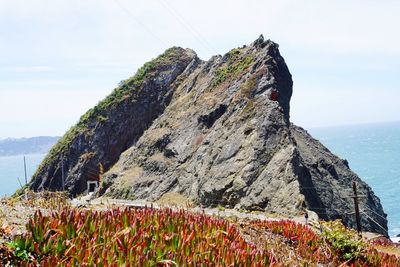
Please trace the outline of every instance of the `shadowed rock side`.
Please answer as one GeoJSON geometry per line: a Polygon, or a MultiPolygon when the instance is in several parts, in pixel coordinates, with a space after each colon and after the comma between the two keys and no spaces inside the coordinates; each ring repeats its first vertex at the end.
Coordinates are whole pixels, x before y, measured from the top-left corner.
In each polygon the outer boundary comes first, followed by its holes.
{"type": "Polygon", "coordinates": [[[334,155],[318,141],[314,139],[303,129],[297,126],[291,125],[291,134],[297,147],[297,156],[299,160],[297,165],[300,187],[300,192],[305,196],[305,200],[309,209],[315,211],[322,219],[327,220],[342,219],[349,227],[356,228],[354,209],[353,193],[352,186],[354,180],[357,185],[357,191],[360,196],[359,203],[361,214],[361,224],[364,230],[381,233],[387,235],[387,231],[380,227],[387,229],[387,224],[386,215],[383,211],[379,198],[373,193],[372,189],[355,174],[350,169],[346,160],[343,160],[334,155]],[[373,220],[367,218],[369,217],[373,220]]]}
{"type": "Polygon", "coordinates": [[[196,55],[191,49],[171,48],[154,60],[145,64],[132,78],[121,82],[120,86],[110,95],[95,107],[82,116],[79,122],[67,132],[64,136],[52,149],[36,171],[30,184],[31,188],[35,190],[60,190],[62,186],[61,162],[63,157],[65,180],[65,187],[73,196],[86,191],[86,180],[98,179],[101,164],[104,170],[108,170],[118,159],[121,153],[135,143],[143,133],[164,110],[171,100],[174,89],[179,83],[177,79],[188,66],[195,65],[198,60],[196,55]]]}
{"type": "MultiPolygon", "coordinates": [[[[101,193],[115,197],[157,200],[167,193],[178,193],[206,206],[223,206],[266,211],[287,215],[297,214],[306,208],[314,211],[323,219],[341,218],[347,226],[355,227],[353,202],[350,197],[352,180],[357,182],[360,193],[367,196],[361,200],[361,210],[378,223],[387,228],[386,216],[379,201],[370,188],[349,169],[346,162],[336,157],[304,130],[289,123],[290,100],[292,93],[292,79],[284,60],[279,53],[278,45],[261,37],[250,45],[232,50],[223,56],[214,56],[207,62],[199,60],[192,51],[175,48],[181,54],[159,68],[154,68],[152,74],[145,77],[143,83],[136,91],[145,93],[135,96],[135,101],[122,102],[106,112],[108,120],[97,126],[98,120],[93,119],[89,135],[85,132],[79,134],[65,151],[81,154],[94,150],[93,162],[102,162],[106,171],[103,178],[101,193]]],[[[51,164],[37,173],[31,187],[37,190],[42,188],[59,189],[60,184],[59,161],[60,153],[56,153],[51,164]]],[[[76,194],[85,190],[86,175],[82,170],[85,160],[69,163],[67,181],[71,193],[76,194]]],[[[364,230],[379,232],[387,235],[387,231],[382,229],[364,215],[363,220],[364,230]]]]}

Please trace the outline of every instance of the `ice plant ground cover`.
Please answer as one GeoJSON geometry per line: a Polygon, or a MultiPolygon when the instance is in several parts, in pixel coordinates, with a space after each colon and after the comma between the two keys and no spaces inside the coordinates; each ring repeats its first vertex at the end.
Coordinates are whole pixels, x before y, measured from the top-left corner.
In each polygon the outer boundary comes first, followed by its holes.
{"type": "MultiPolygon", "coordinates": [[[[297,256],[297,262],[301,262],[303,266],[308,263],[332,266],[328,264],[333,262],[335,266],[400,266],[400,258],[394,255],[382,252],[382,249],[376,249],[382,246],[382,242],[371,241],[367,242],[358,237],[357,233],[353,230],[345,228],[340,221],[321,222],[320,229],[322,233],[318,234],[306,226],[287,220],[280,221],[256,221],[249,223],[259,229],[263,228],[268,230],[277,235],[283,236],[286,242],[290,244],[294,249],[297,256]]],[[[384,245],[393,249],[397,246],[386,241],[384,245]]],[[[283,262],[293,260],[284,258],[279,260],[283,262]]]]}
{"type": "Polygon", "coordinates": [[[196,214],[181,210],[177,211],[166,209],[161,210],[148,208],[142,209],[113,209],[104,211],[86,210],[66,207],[47,216],[37,211],[27,224],[25,233],[12,237],[10,241],[0,248],[0,255],[3,260],[2,264],[10,264],[26,266],[158,266],[281,266],[326,265],[330,264],[348,266],[400,266],[400,259],[395,256],[377,251],[373,245],[359,240],[353,231],[347,230],[339,222],[323,223],[323,234],[318,234],[309,227],[289,221],[247,221],[246,226],[222,219],[201,214],[196,214]],[[258,234],[252,237],[244,233],[245,228],[254,230],[258,234]],[[278,240],[273,247],[269,244],[271,240],[278,240]]]}
{"type": "Polygon", "coordinates": [[[240,235],[239,231],[231,224],[224,220],[201,215],[196,215],[181,211],[146,209],[125,210],[115,209],[107,211],[78,210],[67,208],[59,212],[54,212],[49,218],[37,212],[27,225],[28,232],[24,235],[15,237],[9,246],[16,251],[16,259],[18,263],[35,265],[39,263],[45,266],[64,265],[78,266],[83,264],[116,266],[127,265],[132,266],[181,265],[204,266],[216,265],[223,266],[230,265],[265,266],[273,262],[273,256],[266,251],[259,250],[254,246],[247,243],[240,235]]]}

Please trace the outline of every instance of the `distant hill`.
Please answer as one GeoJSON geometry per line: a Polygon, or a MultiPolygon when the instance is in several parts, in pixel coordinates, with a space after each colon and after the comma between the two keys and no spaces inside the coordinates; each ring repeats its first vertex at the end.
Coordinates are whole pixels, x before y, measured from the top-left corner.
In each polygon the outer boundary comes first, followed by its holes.
{"type": "Polygon", "coordinates": [[[0,140],[0,156],[7,156],[27,154],[47,153],[52,146],[58,141],[60,137],[56,136],[55,137],[47,136],[38,136],[40,137],[24,138],[9,138],[0,140]]]}

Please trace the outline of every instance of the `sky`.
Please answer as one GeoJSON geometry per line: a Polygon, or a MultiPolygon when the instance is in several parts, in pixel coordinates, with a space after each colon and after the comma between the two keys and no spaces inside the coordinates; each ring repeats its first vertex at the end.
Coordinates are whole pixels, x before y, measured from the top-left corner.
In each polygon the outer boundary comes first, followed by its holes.
{"type": "Polygon", "coordinates": [[[279,44],[281,53],[289,67],[294,82],[291,106],[291,120],[296,124],[308,128],[400,120],[400,36],[398,28],[400,24],[400,1],[306,1],[216,0],[210,1],[158,0],[144,1],[120,0],[0,0],[0,138],[46,135],[61,135],[77,121],[82,114],[111,92],[120,81],[129,77],[145,62],[155,57],[171,46],[189,47],[195,50],[200,58],[206,60],[216,54],[223,54],[235,47],[249,44],[261,34],[279,44]]]}

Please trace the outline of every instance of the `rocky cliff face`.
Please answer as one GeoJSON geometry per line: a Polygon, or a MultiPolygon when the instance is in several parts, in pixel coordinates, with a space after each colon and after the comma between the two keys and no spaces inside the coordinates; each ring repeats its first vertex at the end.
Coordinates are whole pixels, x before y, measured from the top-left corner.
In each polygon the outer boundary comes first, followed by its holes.
{"type": "Polygon", "coordinates": [[[139,199],[156,200],[168,193],[178,193],[202,205],[211,206],[221,205],[252,210],[262,210],[288,215],[297,214],[306,208],[315,212],[323,219],[341,218],[346,225],[354,227],[353,203],[350,197],[352,182],[356,180],[359,192],[367,197],[361,199],[361,210],[374,220],[363,217],[363,229],[388,234],[375,223],[388,227],[381,204],[368,185],[349,169],[346,161],[339,159],[301,128],[290,124],[289,119],[292,80],[288,69],[278,50],[278,45],[261,37],[250,45],[232,50],[223,56],[214,56],[208,61],[201,61],[191,49],[172,48],[156,59],[146,64],[131,78],[125,81],[106,99],[86,114],[81,119],[51,151],[36,173],[30,185],[33,190],[61,190],[61,158],[63,158],[67,188],[73,196],[86,190],[86,181],[99,175],[99,162],[106,171],[102,179],[100,192],[110,196],[139,199]]]}

